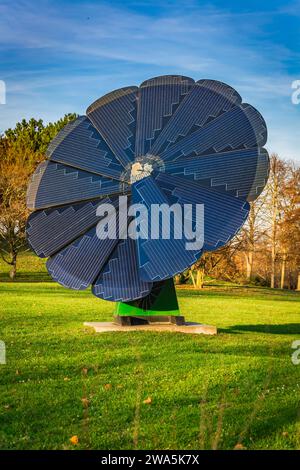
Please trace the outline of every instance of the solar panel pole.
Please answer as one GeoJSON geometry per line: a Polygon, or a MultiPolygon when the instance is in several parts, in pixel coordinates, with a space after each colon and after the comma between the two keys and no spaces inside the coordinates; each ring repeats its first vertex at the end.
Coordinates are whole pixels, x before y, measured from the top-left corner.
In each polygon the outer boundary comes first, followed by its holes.
{"type": "Polygon", "coordinates": [[[162,323],[169,323],[179,325],[183,325],[185,322],[184,317],[180,315],[176,292],[173,279],[172,278],[155,284],[152,292],[144,298],[129,302],[118,302],[116,306],[114,319],[117,324],[125,326],[141,324],[162,323]]]}

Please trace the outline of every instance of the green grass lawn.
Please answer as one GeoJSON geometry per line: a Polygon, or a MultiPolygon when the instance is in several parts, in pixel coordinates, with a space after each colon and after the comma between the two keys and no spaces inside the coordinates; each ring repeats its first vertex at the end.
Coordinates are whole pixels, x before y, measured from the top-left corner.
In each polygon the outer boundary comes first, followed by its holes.
{"type": "MultiPolygon", "coordinates": [[[[300,293],[266,289],[218,286],[207,288],[200,292],[192,290],[178,290],[181,310],[186,319],[217,325],[220,333],[215,337],[166,333],[137,332],[97,334],[82,325],[84,321],[111,320],[114,305],[97,299],[88,292],[75,292],[67,290],[51,282],[26,283],[26,274],[22,282],[0,282],[0,339],[6,342],[7,364],[0,367],[0,449],[7,449],[222,449],[232,449],[238,445],[250,449],[300,449],[300,367],[291,363],[291,342],[300,338],[300,293]],[[74,434],[79,437],[79,445],[73,446],[69,441],[74,434]],[[149,397],[153,401],[149,404],[142,402],[149,397]]],[[[41,265],[41,276],[46,276],[41,265]]]]}

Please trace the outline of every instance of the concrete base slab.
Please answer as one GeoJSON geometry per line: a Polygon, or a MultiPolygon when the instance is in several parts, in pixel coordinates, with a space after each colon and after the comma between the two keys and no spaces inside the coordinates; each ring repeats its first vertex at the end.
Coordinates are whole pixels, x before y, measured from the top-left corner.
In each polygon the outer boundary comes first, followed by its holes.
{"type": "Polygon", "coordinates": [[[132,331],[148,331],[165,332],[163,331],[172,332],[177,332],[191,334],[196,334],[217,335],[217,328],[214,326],[206,325],[198,323],[191,322],[187,322],[183,325],[167,324],[163,324],[155,323],[157,324],[140,325],[122,326],[117,324],[113,322],[84,322],[84,325],[93,328],[97,333],[108,332],[121,331],[125,332],[132,331]]]}

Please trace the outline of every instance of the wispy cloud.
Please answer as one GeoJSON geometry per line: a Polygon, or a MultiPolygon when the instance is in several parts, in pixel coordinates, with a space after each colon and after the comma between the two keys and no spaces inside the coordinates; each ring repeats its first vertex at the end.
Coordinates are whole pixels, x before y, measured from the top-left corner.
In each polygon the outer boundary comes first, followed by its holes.
{"type": "MultiPolygon", "coordinates": [[[[300,110],[287,111],[285,105],[289,99],[291,81],[296,78],[295,62],[299,61],[300,55],[294,43],[282,39],[287,25],[281,25],[280,20],[295,15],[295,2],[272,9],[254,11],[250,8],[230,9],[226,1],[223,6],[196,1],[168,1],[160,3],[142,1],[123,4],[119,2],[41,1],[16,0],[13,4],[7,0],[3,0],[0,6],[0,51],[2,58],[1,78],[7,81],[8,95],[7,106],[0,109],[0,120],[1,130],[26,115],[37,113],[46,119],[58,118],[60,113],[76,110],[82,113],[89,102],[111,89],[130,84],[137,84],[149,76],[167,73],[179,73],[199,78],[208,77],[226,81],[237,87],[247,101],[252,102],[268,115],[273,105],[269,126],[278,127],[279,117],[285,111],[291,118],[281,119],[293,126],[295,115],[299,116],[300,110]]],[[[294,133],[293,129],[284,128],[285,136],[294,133]]]]}

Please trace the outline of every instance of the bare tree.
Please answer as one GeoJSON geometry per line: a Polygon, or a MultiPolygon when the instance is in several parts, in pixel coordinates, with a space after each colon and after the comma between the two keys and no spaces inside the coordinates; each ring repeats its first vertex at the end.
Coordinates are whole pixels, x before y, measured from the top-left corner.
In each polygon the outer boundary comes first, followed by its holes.
{"type": "MultiPolygon", "coordinates": [[[[214,253],[206,253],[196,265],[191,273],[194,285],[198,288],[197,276],[199,270],[206,274],[224,279],[240,281],[244,278],[247,282],[252,281],[275,287],[278,281],[281,288],[295,286],[295,273],[300,274],[300,249],[299,245],[300,229],[300,197],[299,168],[291,162],[281,160],[277,154],[271,154],[270,177],[265,189],[258,199],[251,204],[248,220],[240,232],[231,242],[228,246],[214,253]]],[[[298,288],[300,288],[300,275],[298,275],[298,288]]],[[[201,272],[198,277],[201,281],[201,272]]]]}
{"type": "Polygon", "coordinates": [[[283,186],[283,192],[281,218],[279,222],[278,227],[280,246],[281,268],[281,278],[280,287],[284,289],[285,285],[286,269],[288,262],[298,273],[298,279],[297,283],[299,288],[300,262],[300,168],[296,166],[293,162],[289,162],[287,165],[286,177],[283,186]]]}
{"type": "Polygon", "coordinates": [[[254,262],[254,257],[259,245],[266,234],[266,228],[264,218],[264,212],[266,201],[266,193],[264,192],[258,199],[250,203],[250,212],[246,223],[239,234],[237,236],[240,242],[240,249],[244,256],[246,264],[246,279],[248,282],[252,280],[253,276],[254,262]]]}
{"type": "Polygon", "coordinates": [[[270,174],[266,190],[266,201],[265,206],[266,220],[269,230],[268,238],[269,238],[271,256],[270,271],[270,282],[271,288],[274,288],[276,284],[276,268],[279,251],[278,227],[282,214],[284,190],[283,191],[287,170],[287,164],[279,158],[277,154],[272,154],[270,161],[270,174]]]}
{"type": "Polygon", "coordinates": [[[241,242],[236,236],[225,246],[213,252],[206,252],[191,268],[189,272],[193,285],[195,289],[202,289],[204,286],[204,279],[205,275],[209,275],[218,279],[222,279],[230,281],[235,279],[239,274],[239,270],[236,261],[236,255],[239,251],[241,247],[241,242]]]}

